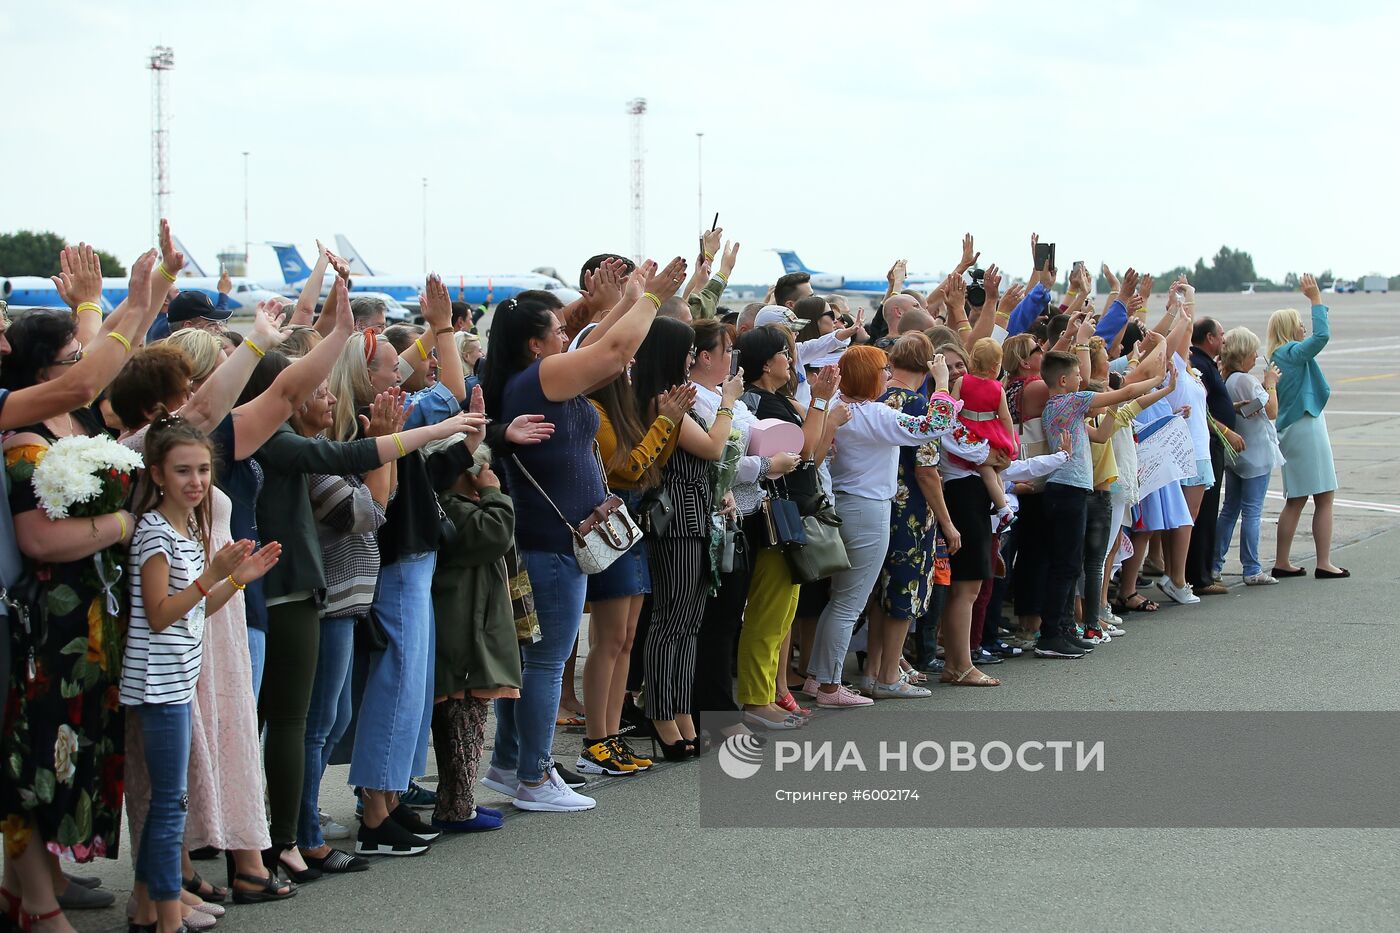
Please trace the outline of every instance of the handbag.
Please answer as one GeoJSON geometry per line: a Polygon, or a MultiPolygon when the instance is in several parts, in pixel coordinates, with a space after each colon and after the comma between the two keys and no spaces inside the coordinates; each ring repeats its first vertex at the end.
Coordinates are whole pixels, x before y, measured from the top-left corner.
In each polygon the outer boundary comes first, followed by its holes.
{"type": "Polygon", "coordinates": [[[607,487],[606,474],[595,442],[594,449],[606,495],[603,501],[592,509],[576,528],[571,525],[553,501],[513,453],[511,458],[515,466],[545,500],[568,529],[573,541],[573,551],[582,572],[586,574],[596,574],[607,568],[619,557],[642,539],[642,533],[627,511],[624,503],[607,487]]]}
{"type": "Polygon", "coordinates": [[[851,565],[840,531],[842,520],[833,507],[827,504],[815,514],[804,517],[802,521],[806,537],[806,545],[785,547],[784,552],[794,580],[801,584],[813,583],[831,576],[835,573],[851,569],[851,565]]]}
{"type": "Polygon", "coordinates": [[[674,512],[673,499],[670,489],[663,484],[649,491],[643,496],[639,504],[640,519],[644,530],[655,537],[663,536],[670,525],[674,512]]]}
{"type": "Polygon", "coordinates": [[[759,503],[766,546],[775,547],[799,546],[806,543],[806,537],[802,519],[797,504],[787,497],[778,495],[778,484],[783,480],[765,482],[770,494],[759,503]]]}

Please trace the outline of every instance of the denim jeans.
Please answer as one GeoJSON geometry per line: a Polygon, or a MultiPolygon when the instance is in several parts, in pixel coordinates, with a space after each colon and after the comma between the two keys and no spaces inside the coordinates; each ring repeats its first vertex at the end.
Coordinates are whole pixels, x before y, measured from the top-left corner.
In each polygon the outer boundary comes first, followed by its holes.
{"type": "Polygon", "coordinates": [[[1041,634],[1048,637],[1073,633],[1072,598],[1078,581],[1082,573],[1089,490],[1051,481],[1042,495],[1044,506],[1044,537],[1047,568],[1045,594],[1041,612],[1042,620],[1041,634]]]}
{"type": "Polygon", "coordinates": [[[522,690],[519,700],[496,700],[497,726],[492,766],[508,772],[513,770],[521,783],[536,783],[544,777],[552,762],[552,748],[564,667],[578,635],[585,600],[587,579],[572,554],[521,550],[520,557],[533,589],[542,640],[522,647],[522,690]]]}
{"type": "Polygon", "coordinates": [[[430,710],[425,712],[425,700],[432,688],[432,622],[431,583],[436,561],[436,551],[404,556],[399,561],[382,566],[374,609],[387,634],[389,644],[384,651],[372,654],[357,724],[349,778],[350,785],[385,791],[405,791],[422,754],[420,748],[425,722],[430,723],[430,710]]]}
{"type": "Polygon", "coordinates": [[[253,695],[255,702],[260,692],[266,660],[266,643],[267,633],[265,629],[248,626],[247,630],[251,664],[252,668],[253,695]]]}
{"type": "Polygon", "coordinates": [[[1083,555],[1081,622],[1086,628],[1099,628],[1098,622],[1106,552],[1110,535],[1116,534],[1117,529],[1111,527],[1114,509],[1109,491],[1095,491],[1089,493],[1086,502],[1086,516],[1083,555]]]}
{"type": "Polygon", "coordinates": [[[317,665],[306,722],[304,783],[298,827],[298,844],[305,849],[319,848],[324,843],[319,820],[319,790],[330,753],[348,728],[351,718],[351,665],[353,656],[355,619],[351,617],[322,618],[317,665]]]}
{"type": "Polygon", "coordinates": [[[129,709],[139,720],[151,792],[150,804],[135,864],[135,880],[146,884],[150,898],[155,901],[173,901],[179,898],[183,879],[181,861],[188,803],[187,782],[192,734],[191,703],[187,701],[183,703],[138,705],[129,709]]]}
{"type": "Polygon", "coordinates": [[[1227,470],[1225,474],[1225,493],[1217,523],[1213,570],[1220,574],[1235,530],[1236,521],[1242,516],[1240,535],[1240,555],[1245,577],[1262,573],[1258,552],[1263,504],[1270,480],[1270,474],[1244,479],[1227,470]]]}

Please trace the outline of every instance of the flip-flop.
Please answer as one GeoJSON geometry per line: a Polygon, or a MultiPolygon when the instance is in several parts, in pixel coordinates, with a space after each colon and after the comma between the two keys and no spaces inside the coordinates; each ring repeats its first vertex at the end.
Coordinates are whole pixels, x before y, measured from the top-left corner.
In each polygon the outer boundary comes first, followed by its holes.
{"type": "Polygon", "coordinates": [[[556,718],[556,727],[582,727],[586,725],[586,720],[584,716],[580,715],[578,716],[571,716],[556,718]]]}
{"type": "Polygon", "coordinates": [[[1001,686],[1001,680],[991,677],[973,666],[967,669],[947,682],[954,686],[969,686],[986,687],[1001,686]]]}

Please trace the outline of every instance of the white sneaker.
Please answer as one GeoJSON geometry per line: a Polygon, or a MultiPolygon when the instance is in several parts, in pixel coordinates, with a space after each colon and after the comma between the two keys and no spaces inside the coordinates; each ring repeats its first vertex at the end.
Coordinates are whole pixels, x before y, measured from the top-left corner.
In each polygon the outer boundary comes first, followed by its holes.
{"type": "Polygon", "coordinates": [[[1105,621],[1101,621],[1102,628],[1101,631],[1105,634],[1114,637],[1121,637],[1126,635],[1126,630],[1110,622],[1105,621]]]}
{"type": "Polygon", "coordinates": [[[1157,586],[1162,592],[1175,602],[1182,605],[1190,605],[1197,604],[1201,601],[1200,597],[1196,596],[1189,585],[1179,587],[1168,577],[1164,576],[1158,582],[1157,586]]]}
{"type": "Polygon", "coordinates": [[[878,683],[874,688],[873,696],[878,699],[902,699],[925,698],[932,696],[931,690],[901,681],[897,681],[891,684],[878,683]]]}
{"type": "Polygon", "coordinates": [[[1279,583],[1279,580],[1266,572],[1250,576],[1244,578],[1245,585],[1252,586],[1275,585],[1279,583]]]}
{"type": "Polygon", "coordinates": [[[480,778],[480,783],[490,789],[509,797],[514,797],[518,783],[514,775],[491,765],[484,776],[480,778]]]}
{"type": "Polygon", "coordinates": [[[333,820],[328,814],[318,810],[318,815],[323,839],[329,841],[343,840],[349,838],[351,834],[349,829],[333,820]]]}
{"type": "Polygon", "coordinates": [[[553,769],[543,783],[534,787],[520,782],[513,794],[513,805],[520,810],[540,812],[579,812],[593,809],[597,802],[592,798],[577,793],[565,785],[553,769]]]}

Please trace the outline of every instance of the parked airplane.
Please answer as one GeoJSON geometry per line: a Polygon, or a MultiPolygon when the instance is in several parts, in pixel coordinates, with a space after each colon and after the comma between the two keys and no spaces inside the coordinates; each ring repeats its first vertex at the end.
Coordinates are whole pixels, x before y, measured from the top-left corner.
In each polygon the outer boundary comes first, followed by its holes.
{"type": "MultiPolygon", "coordinates": [[[[522,291],[535,289],[552,291],[565,305],[577,299],[580,293],[554,278],[533,273],[508,274],[441,274],[442,279],[453,299],[471,303],[493,305],[522,291]]],[[[405,304],[416,307],[425,280],[421,277],[378,274],[355,274],[352,264],[351,292],[368,291],[387,293],[405,304]]],[[[293,244],[269,242],[277,256],[283,273],[287,293],[296,292],[313,271],[293,244]]],[[[337,248],[345,250],[347,261],[353,256],[361,268],[371,268],[341,234],[337,239],[337,248]]],[[[329,291],[329,277],[323,287],[323,291],[329,291]]]]}
{"type": "MultiPolygon", "coordinates": [[[[800,259],[795,251],[776,249],[777,253],[781,259],[785,273],[804,272],[811,276],[811,286],[815,292],[839,292],[865,296],[870,295],[882,296],[887,290],[888,284],[884,275],[855,277],[834,273],[821,272],[808,268],[800,259]]],[[[944,280],[942,275],[916,274],[906,276],[905,286],[911,288],[931,288],[944,280]]]]}
{"type": "MultiPolygon", "coordinates": [[[[52,281],[48,278],[36,276],[20,276],[9,279],[10,295],[4,299],[15,306],[61,307],[66,306],[52,281]]],[[[259,302],[280,297],[278,293],[267,290],[254,280],[244,277],[233,277],[229,302],[230,308],[252,311],[259,302]]],[[[129,282],[126,278],[104,277],[100,303],[108,312],[127,298],[129,282]]],[[[218,277],[181,277],[175,283],[181,291],[201,291],[215,301],[218,297],[218,277]]]]}

